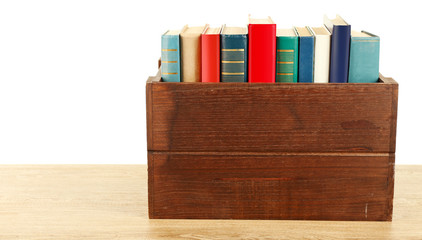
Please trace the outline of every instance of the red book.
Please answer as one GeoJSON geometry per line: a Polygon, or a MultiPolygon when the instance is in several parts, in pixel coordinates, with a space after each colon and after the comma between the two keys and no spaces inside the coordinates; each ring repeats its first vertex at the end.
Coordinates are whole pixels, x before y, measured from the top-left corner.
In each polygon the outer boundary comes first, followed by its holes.
{"type": "Polygon", "coordinates": [[[249,34],[249,48],[248,71],[248,81],[252,83],[255,82],[275,82],[276,66],[276,25],[269,16],[267,19],[249,19],[249,24],[248,28],[249,34]]]}
{"type": "Polygon", "coordinates": [[[220,37],[221,27],[219,28],[208,28],[201,36],[201,54],[202,58],[201,81],[204,82],[220,82],[220,37]]]}

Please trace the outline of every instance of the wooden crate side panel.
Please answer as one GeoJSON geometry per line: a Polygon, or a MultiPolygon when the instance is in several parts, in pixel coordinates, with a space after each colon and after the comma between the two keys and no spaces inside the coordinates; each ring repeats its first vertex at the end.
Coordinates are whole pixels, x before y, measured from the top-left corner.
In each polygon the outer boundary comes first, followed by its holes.
{"type": "Polygon", "coordinates": [[[287,219],[310,220],[390,220],[392,208],[388,199],[392,198],[389,174],[391,174],[391,157],[387,154],[372,154],[364,155],[342,154],[337,155],[333,154],[320,155],[314,154],[265,154],[253,153],[231,154],[213,154],[165,153],[149,152],[153,155],[154,167],[153,179],[150,183],[154,189],[153,204],[154,208],[150,214],[151,218],[233,219],[287,219]]]}
{"type": "Polygon", "coordinates": [[[153,77],[150,77],[147,82],[146,87],[146,117],[147,137],[147,148],[148,150],[153,149],[153,143],[154,145],[153,136],[153,131],[152,133],[153,125],[153,117],[154,115],[152,110],[153,108],[152,89],[151,78],[153,77]]]}
{"type": "Polygon", "coordinates": [[[398,101],[398,84],[391,84],[391,90],[392,100],[391,109],[390,114],[391,112],[390,121],[391,124],[390,129],[390,147],[389,152],[394,153],[395,153],[396,147],[396,135],[397,121],[398,101]]]}
{"type": "Polygon", "coordinates": [[[148,150],[173,151],[236,151],[267,152],[271,151],[282,152],[389,152],[393,150],[392,140],[396,136],[391,132],[395,115],[394,111],[397,107],[392,99],[392,84],[303,84],[239,84],[221,83],[217,84],[151,83],[153,104],[148,114],[153,114],[152,129],[153,147],[148,150]]]}
{"type": "Polygon", "coordinates": [[[395,153],[391,153],[389,159],[389,170],[387,184],[388,188],[387,189],[387,194],[386,198],[387,204],[386,214],[388,222],[389,221],[391,221],[393,216],[393,207],[395,178],[395,153]]]}
{"type": "Polygon", "coordinates": [[[154,180],[155,176],[154,171],[154,154],[152,154],[148,153],[148,163],[147,161],[148,167],[148,212],[149,218],[154,218],[155,214],[154,213],[154,195],[155,197],[154,188],[155,184],[154,180]]]}
{"type": "MultiPolygon", "coordinates": [[[[154,116],[153,107],[154,104],[153,99],[153,83],[157,83],[160,82],[161,78],[161,70],[159,70],[156,76],[153,76],[149,77],[146,83],[146,112],[147,140],[147,149],[150,150],[154,149],[153,130],[153,120],[154,116]]],[[[160,67],[161,62],[161,58],[158,63],[160,67]]]]}

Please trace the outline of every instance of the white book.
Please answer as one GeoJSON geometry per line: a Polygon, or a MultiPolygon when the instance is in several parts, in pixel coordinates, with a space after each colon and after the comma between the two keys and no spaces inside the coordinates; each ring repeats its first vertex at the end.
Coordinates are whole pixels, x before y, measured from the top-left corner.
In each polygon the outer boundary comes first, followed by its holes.
{"type": "Polygon", "coordinates": [[[309,28],[315,38],[314,57],[314,83],[328,83],[329,81],[330,54],[330,50],[331,34],[325,26],[320,27],[315,27],[309,28]]]}

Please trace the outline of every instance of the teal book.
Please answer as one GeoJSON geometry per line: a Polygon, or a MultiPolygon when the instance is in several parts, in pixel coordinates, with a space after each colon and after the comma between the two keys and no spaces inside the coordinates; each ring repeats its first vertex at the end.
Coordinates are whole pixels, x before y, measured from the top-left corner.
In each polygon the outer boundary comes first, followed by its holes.
{"type": "Polygon", "coordinates": [[[276,34],[276,78],[276,82],[292,82],[296,83],[298,75],[298,51],[299,39],[297,33],[292,29],[277,29],[276,34]]]}
{"type": "Polygon", "coordinates": [[[161,74],[163,82],[180,82],[181,77],[180,64],[180,41],[179,37],[181,30],[170,30],[162,35],[161,40],[161,74]]]}
{"type": "Polygon", "coordinates": [[[221,82],[247,82],[248,80],[247,72],[248,60],[248,33],[246,27],[229,27],[223,26],[221,34],[221,82]]]}
{"type": "Polygon", "coordinates": [[[367,32],[358,32],[352,31],[351,35],[350,50],[349,73],[348,79],[349,83],[374,83],[378,81],[379,75],[379,64],[380,42],[380,38],[377,36],[367,32]]]}

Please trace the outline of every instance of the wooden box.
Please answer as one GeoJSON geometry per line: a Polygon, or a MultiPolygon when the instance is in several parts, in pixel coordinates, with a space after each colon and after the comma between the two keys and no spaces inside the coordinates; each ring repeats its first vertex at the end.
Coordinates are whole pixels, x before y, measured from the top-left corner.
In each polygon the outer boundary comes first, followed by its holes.
{"type": "Polygon", "coordinates": [[[395,149],[398,85],[393,79],[381,76],[378,83],[319,84],[309,83],[160,83],[161,76],[159,72],[156,77],[150,77],[146,83],[147,113],[148,172],[149,218],[200,219],[275,219],[320,220],[374,220],[391,221],[393,208],[395,149]]]}

